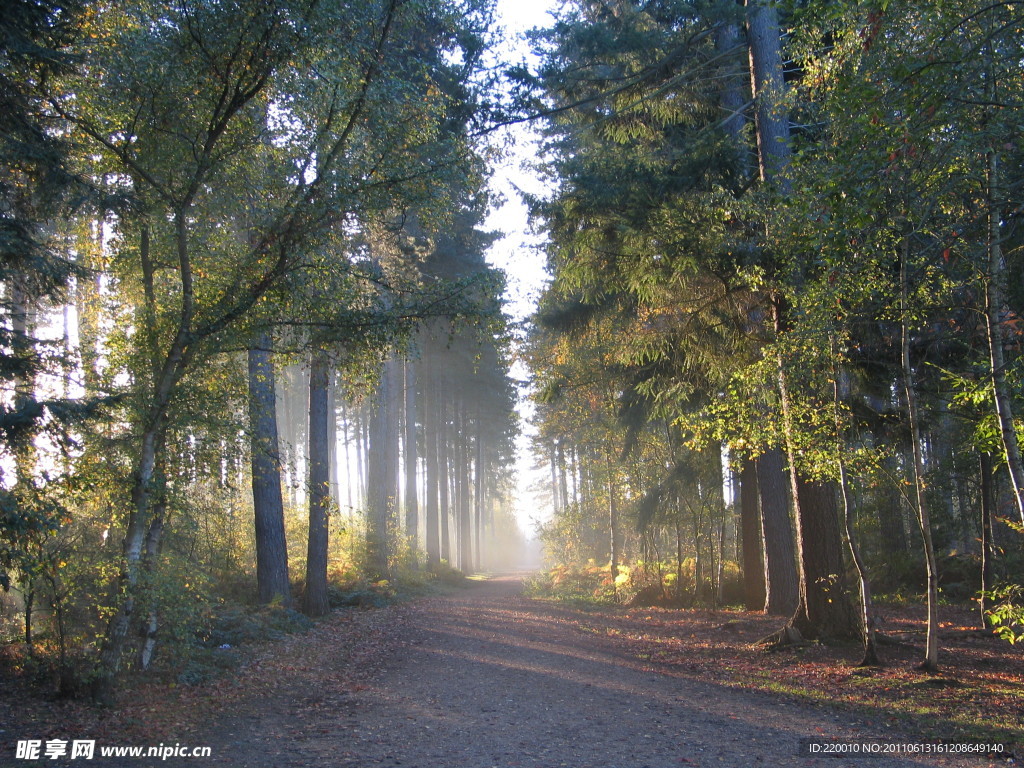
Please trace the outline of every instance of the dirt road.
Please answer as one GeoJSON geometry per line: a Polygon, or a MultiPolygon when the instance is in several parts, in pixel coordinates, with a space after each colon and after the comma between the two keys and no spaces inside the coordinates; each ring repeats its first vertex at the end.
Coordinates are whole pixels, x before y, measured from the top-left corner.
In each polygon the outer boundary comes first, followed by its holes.
{"type": "Polygon", "coordinates": [[[275,667],[270,659],[259,674],[274,676],[263,695],[241,703],[198,740],[213,747],[214,763],[259,768],[401,766],[405,768],[561,768],[667,768],[671,766],[747,767],[764,766],[908,768],[915,765],[984,766],[990,761],[973,757],[882,757],[851,759],[809,756],[801,739],[885,740],[883,744],[899,743],[890,732],[879,733],[841,713],[806,706],[767,694],[739,691],[664,674],[622,655],[606,637],[582,630],[571,609],[522,598],[520,580],[507,576],[453,597],[430,599],[389,611],[386,629],[375,629],[374,650],[361,658],[348,657],[344,648],[331,646],[329,634],[313,644],[320,651],[275,667]],[[368,670],[362,683],[341,683],[341,667],[355,664],[368,670]]]}

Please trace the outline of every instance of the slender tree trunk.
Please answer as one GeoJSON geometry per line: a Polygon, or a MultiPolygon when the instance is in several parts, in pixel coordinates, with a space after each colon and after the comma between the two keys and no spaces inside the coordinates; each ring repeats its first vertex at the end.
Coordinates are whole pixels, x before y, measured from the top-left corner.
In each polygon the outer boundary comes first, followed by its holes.
{"type": "Polygon", "coordinates": [[[441,558],[440,546],[439,513],[438,505],[440,489],[440,474],[438,450],[438,438],[440,420],[438,410],[438,397],[431,363],[427,362],[426,379],[423,388],[424,432],[426,489],[425,500],[425,520],[426,550],[428,567],[435,568],[439,565],[441,558]]]}
{"type": "Polygon", "coordinates": [[[308,429],[309,443],[308,456],[309,478],[308,490],[309,518],[308,543],[305,585],[302,597],[302,611],[310,616],[321,616],[329,611],[327,588],[328,549],[330,496],[329,431],[328,421],[332,416],[329,405],[329,380],[331,375],[329,358],[325,351],[319,350],[313,353],[309,381],[309,416],[308,429]]]}
{"type": "Polygon", "coordinates": [[[691,604],[694,604],[701,600],[702,581],[703,577],[702,536],[702,521],[701,508],[700,507],[693,513],[692,522],[692,531],[694,550],[693,581],[693,588],[691,604]]]}
{"type": "Polygon", "coordinates": [[[23,588],[24,610],[23,609],[24,625],[24,642],[28,653],[30,657],[34,655],[34,634],[33,623],[35,596],[35,589],[32,577],[30,576],[26,578],[23,588]]]}
{"type": "Polygon", "coordinates": [[[560,501],[560,491],[558,479],[557,462],[557,437],[552,443],[549,453],[549,457],[551,480],[552,505],[553,513],[556,517],[562,510],[562,505],[560,501]]]}
{"type": "Polygon", "coordinates": [[[483,555],[482,542],[485,519],[485,485],[486,475],[484,463],[483,432],[482,422],[478,408],[475,422],[476,428],[474,471],[474,482],[475,554],[475,570],[483,569],[483,555]]]}
{"type": "Polygon", "coordinates": [[[923,541],[927,578],[927,604],[928,608],[926,654],[921,666],[930,672],[938,669],[938,581],[937,566],[933,542],[928,501],[925,491],[925,466],[917,404],[915,378],[910,355],[910,341],[908,297],[908,276],[909,240],[905,239],[900,264],[901,298],[901,363],[905,404],[912,445],[915,500],[918,522],[923,541]]]}
{"type": "Polygon", "coordinates": [[[684,596],[683,585],[684,581],[683,566],[683,547],[679,505],[677,497],[675,504],[676,508],[673,520],[675,537],[676,567],[676,599],[680,606],[684,604],[684,596]]]}
{"type": "Polygon", "coordinates": [[[404,460],[405,484],[405,533],[415,561],[418,562],[417,554],[419,545],[419,513],[417,493],[417,465],[418,453],[417,428],[416,367],[414,362],[407,358],[404,363],[405,408],[404,460]]]}
{"type": "Polygon", "coordinates": [[[349,534],[353,533],[353,522],[354,504],[352,466],[352,453],[351,448],[353,424],[351,418],[351,409],[347,400],[343,400],[341,406],[341,414],[344,436],[344,463],[346,494],[349,524],[349,534]]]}
{"type": "Polygon", "coordinates": [[[368,474],[368,452],[367,448],[369,440],[368,433],[367,403],[364,401],[357,404],[353,410],[354,414],[354,438],[355,446],[358,489],[357,494],[358,505],[363,511],[364,517],[368,517],[369,511],[368,474]]]}
{"type": "Polygon", "coordinates": [[[455,465],[453,469],[455,488],[455,502],[457,541],[458,567],[467,574],[471,569],[471,538],[468,493],[469,484],[467,475],[469,462],[466,434],[466,423],[464,406],[460,398],[456,403],[454,419],[454,439],[455,465]]]}
{"type": "Polygon", "coordinates": [[[328,392],[328,436],[329,458],[329,487],[331,506],[333,510],[340,511],[342,504],[340,486],[340,471],[338,451],[338,414],[337,410],[338,398],[338,392],[336,372],[332,370],[329,375],[328,392]]]}
{"type": "Polygon", "coordinates": [[[616,485],[612,460],[610,453],[606,455],[608,507],[610,564],[610,573],[615,594],[617,599],[617,582],[619,571],[618,512],[616,494],[616,485]]]}
{"type": "Polygon", "coordinates": [[[402,473],[400,457],[401,430],[401,414],[404,407],[404,371],[400,360],[392,356],[385,364],[385,372],[389,380],[387,392],[388,402],[385,410],[386,420],[386,455],[387,509],[389,540],[389,546],[393,545],[394,538],[400,534],[399,508],[401,499],[400,492],[400,480],[402,473]]]}
{"type": "Polygon", "coordinates": [[[269,333],[262,333],[248,352],[248,400],[253,503],[254,507],[258,600],[264,604],[278,602],[287,606],[291,601],[281,479],[281,469],[276,414],[275,368],[271,350],[272,341],[269,333]]]}
{"type": "Polygon", "coordinates": [[[452,562],[449,521],[450,515],[450,487],[451,467],[449,459],[449,435],[447,415],[447,399],[445,395],[439,392],[439,413],[437,439],[438,452],[439,512],[438,516],[440,537],[441,559],[451,566],[452,562]]]}
{"type": "MultiPolygon", "coordinates": [[[[191,321],[190,297],[185,296],[183,300],[177,333],[166,355],[161,361],[153,336],[148,337],[152,367],[152,386],[149,411],[143,421],[139,455],[132,480],[131,498],[118,579],[120,600],[108,622],[100,652],[97,673],[93,680],[93,697],[102,704],[112,703],[116,681],[124,655],[127,638],[134,618],[149,531],[158,518],[153,513],[152,497],[158,485],[163,490],[156,471],[162,459],[167,429],[167,418],[172,392],[186,369],[190,356],[188,337],[191,321]]],[[[147,297],[144,324],[152,322],[153,305],[152,286],[144,284],[153,276],[149,265],[148,229],[143,227],[140,250],[143,263],[144,287],[147,297]]],[[[176,224],[179,249],[188,249],[183,214],[179,214],[176,224]]]]}
{"type": "Polygon", "coordinates": [[[369,421],[369,442],[367,453],[367,570],[372,579],[388,578],[390,553],[388,524],[390,516],[389,505],[389,494],[391,490],[389,460],[389,420],[386,412],[392,401],[389,391],[391,379],[386,368],[380,374],[375,401],[371,406],[369,421]]]}
{"type": "Polygon", "coordinates": [[[979,619],[979,627],[987,630],[988,624],[986,616],[987,604],[986,593],[994,587],[993,568],[995,554],[992,539],[992,517],[994,502],[993,474],[994,470],[992,456],[988,453],[981,451],[979,457],[980,496],[981,510],[981,589],[979,603],[980,614],[979,619]]]}
{"type": "Polygon", "coordinates": [[[564,512],[569,502],[565,454],[564,445],[564,439],[556,442],[555,448],[556,460],[558,471],[558,492],[561,508],[564,512]]]}
{"type": "Polygon", "coordinates": [[[576,446],[573,446],[572,454],[573,498],[573,502],[579,507],[582,503],[582,488],[583,478],[579,452],[576,446]]]}
{"type": "Polygon", "coordinates": [[[842,502],[842,513],[847,543],[857,571],[861,602],[860,624],[861,624],[863,656],[859,666],[876,666],[880,664],[877,649],[875,630],[875,616],[867,567],[862,557],[855,533],[849,483],[844,456],[846,451],[840,407],[841,398],[840,381],[843,374],[835,364],[836,356],[835,345],[832,344],[831,356],[833,361],[833,414],[836,436],[836,465],[838,470],[840,494],[842,502]]]}

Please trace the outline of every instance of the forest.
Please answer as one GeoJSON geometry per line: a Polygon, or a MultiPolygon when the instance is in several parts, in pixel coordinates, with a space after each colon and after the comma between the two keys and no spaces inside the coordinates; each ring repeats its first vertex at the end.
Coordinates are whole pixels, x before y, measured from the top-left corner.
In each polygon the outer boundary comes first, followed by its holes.
{"type": "Polygon", "coordinates": [[[165,647],[185,644],[224,599],[295,608],[314,618],[330,610],[332,585],[386,584],[396,571],[446,567],[475,571],[491,544],[515,528],[505,507],[515,419],[508,330],[499,305],[503,276],[486,264],[484,145],[472,135],[484,116],[486,8],[479,3],[76,3],[11,3],[3,22],[3,480],[0,557],[5,589],[4,638],[53,663],[63,690],[107,698],[124,669],[146,669],[165,647]]]}
{"type": "Polygon", "coordinates": [[[742,610],[777,618],[765,648],[851,643],[865,666],[883,662],[877,604],[901,599],[925,608],[918,664],[930,674],[942,669],[940,609],[970,605],[978,631],[1011,645],[1024,637],[1024,461],[1021,456],[1024,218],[1024,9],[1019,3],[970,0],[745,0],[566,0],[528,36],[533,58],[501,61],[492,0],[7,0],[0,23],[0,634],[2,671],[64,696],[113,704],[122,688],[159,679],[194,684],[234,641],[225,624],[261,624],[268,634],[308,630],[314,619],[467,583],[467,575],[515,570],[532,534],[544,544],[546,569],[527,580],[528,595],[611,606],[742,610]],[[487,259],[498,234],[485,227],[505,129],[525,124],[539,135],[531,164],[546,192],[526,196],[533,228],[542,236],[549,273],[533,317],[518,325],[505,309],[506,275],[487,259]],[[516,451],[519,435],[528,435],[540,486],[529,502],[516,451]],[[536,502],[539,531],[522,532],[515,508],[536,502]]]}
{"type": "Polygon", "coordinates": [[[541,534],[558,561],[547,587],[625,597],[676,606],[742,604],[787,618],[773,643],[842,638],[862,642],[864,663],[878,662],[872,592],[918,594],[929,609],[923,667],[939,668],[938,607],[941,601],[978,601],[977,621],[1012,641],[1020,637],[1021,538],[1024,510],[1019,440],[1021,317],[1021,22],[1020,9],[1005,3],[865,3],[580,3],[535,37],[545,59],[537,76],[547,114],[545,166],[553,194],[531,202],[535,219],[548,237],[552,281],[542,297],[525,349],[536,381],[537,449],[547,460],[555,515],[541,534]]]}

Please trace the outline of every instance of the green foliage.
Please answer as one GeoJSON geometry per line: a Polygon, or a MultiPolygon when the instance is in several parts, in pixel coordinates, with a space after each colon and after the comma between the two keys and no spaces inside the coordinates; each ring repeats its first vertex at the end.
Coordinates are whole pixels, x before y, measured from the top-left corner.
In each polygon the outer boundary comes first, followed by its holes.
{"type": "Polygon", "coordinates": [[[990,602],[991,607],[985,609],[985,619],[996,635],[1012,644],[1024,640],[1024,587],[1018,584],[1007,584],[981,594],[985,600],[990,602]]]}
{"type": "MultiPolygon", "coordinates": [[[[560,564],[547,571],[534,576],[528,583],[526,589],[527,594],[540,597],[552,597],[572,601],[615,602],[617,591],[607,564],[601,565],[589,560],[586,564],[570,563],[560,564]]],[[[629,579],[629,568],[622,568],[620,587],[629,579]]]]}

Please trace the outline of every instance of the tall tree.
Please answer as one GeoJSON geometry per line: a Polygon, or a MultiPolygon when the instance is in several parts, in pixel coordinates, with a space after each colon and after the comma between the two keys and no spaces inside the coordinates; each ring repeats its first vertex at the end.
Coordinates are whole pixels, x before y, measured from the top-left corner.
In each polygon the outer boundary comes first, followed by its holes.
{"type": "Polygon", "coordinates": [[[280,451],[276,418],[276,405],[275,368],[272,356],[272,341],[269,333],[262,333],[248,351],[249,420],[253,503],[255,526],[258,600],[264,603],[278,602],[286,606],[291,603],[281,477],[280,451]]]}
{"type": "Polygon", "coordinates": [[[330,469],[328,437],[329,433],[328,420],[334,417],[329,408],[329,381],[331,374],[330,358],[325,350],[316,350],[312,356],[309,383],[309,445],[308,458],[309,472],[307,492],[309,509],[308,522],[308,545],[306,563],[306,576],[302,599],[303,612],[311,616],[321,616],[329,610],[327,590],[328,544],[331,500],[329,491],[330,469]]]}

